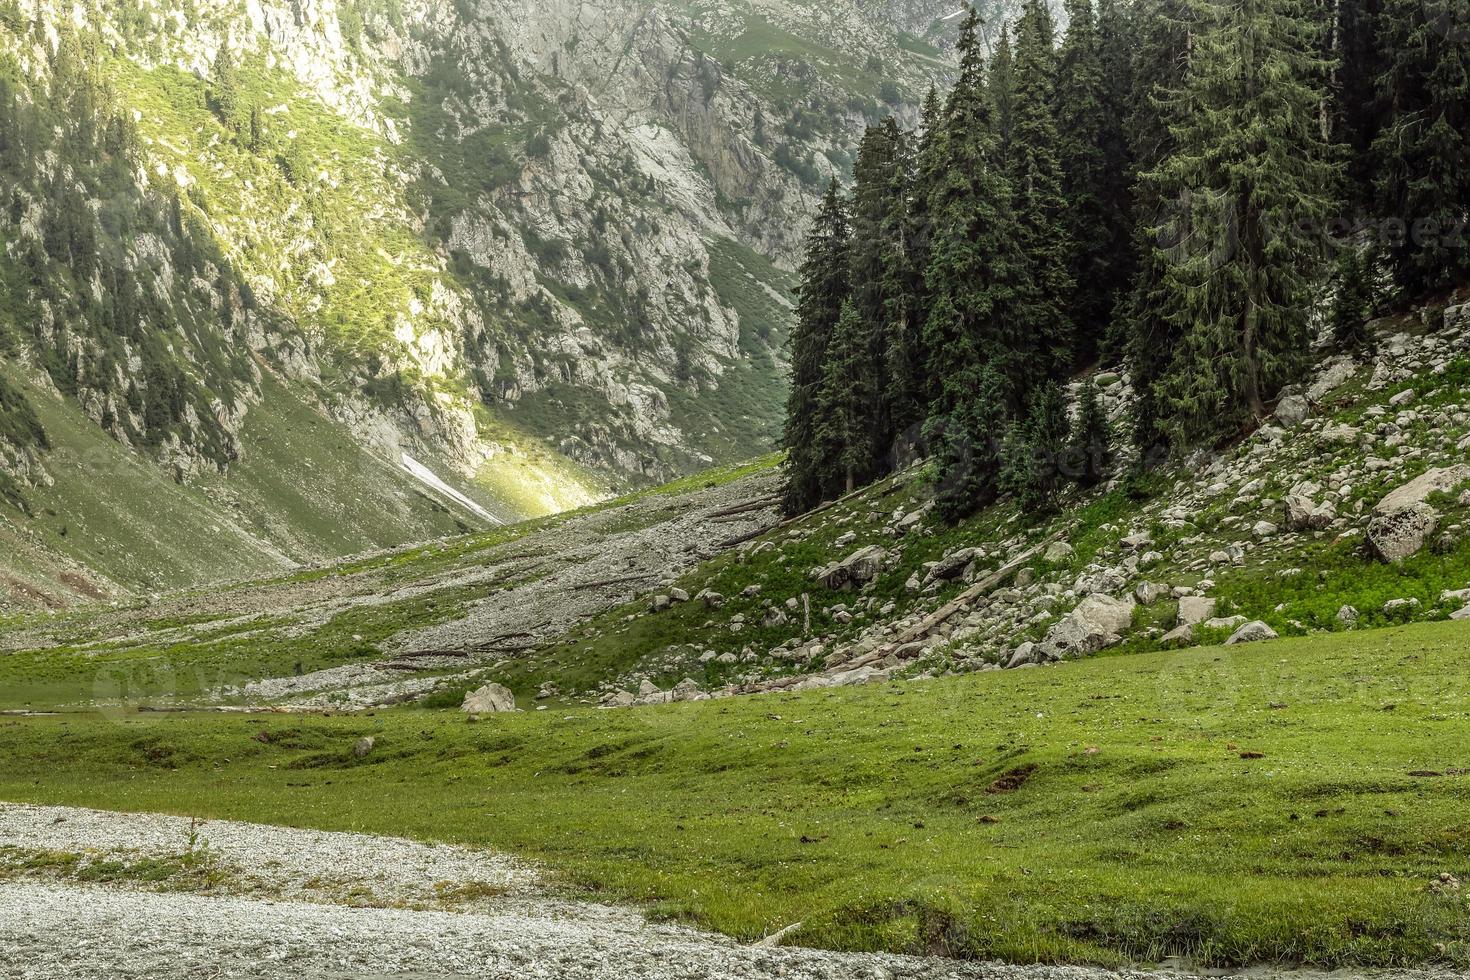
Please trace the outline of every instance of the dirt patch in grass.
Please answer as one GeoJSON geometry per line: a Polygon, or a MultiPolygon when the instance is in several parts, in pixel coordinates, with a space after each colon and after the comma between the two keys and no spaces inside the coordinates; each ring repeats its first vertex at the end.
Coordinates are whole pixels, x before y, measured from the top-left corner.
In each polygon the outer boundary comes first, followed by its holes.
{"type": "Polygon", "coordinates": [[[1034,763],[1028,763],[1010,769],[987,787],[986,793],[994,795],[1011,793],[1020,789],[1029,781],[1040,767],[1034,763]]]}

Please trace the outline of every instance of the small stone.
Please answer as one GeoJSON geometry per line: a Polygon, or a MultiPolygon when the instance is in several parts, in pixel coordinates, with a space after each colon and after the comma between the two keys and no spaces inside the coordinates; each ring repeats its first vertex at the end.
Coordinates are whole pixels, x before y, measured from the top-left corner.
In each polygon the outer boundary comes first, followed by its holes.
{"type": "Polygon", "coordinates": [[[1399,617],[1406,617],[1420,606],[1420,600],[1416,598],[1401,598],[1387,601],[1384,605],[1383,610],[1384,614],[1392,618],[1399,617]]]}
{"type": "Polygon", "coordinates": [[[1065,541],[1057,541],[1050,544],[1042,556],[1047,563],[1059,564],[1068,562],[1075,556],[1075,549],[1065,541]]]}

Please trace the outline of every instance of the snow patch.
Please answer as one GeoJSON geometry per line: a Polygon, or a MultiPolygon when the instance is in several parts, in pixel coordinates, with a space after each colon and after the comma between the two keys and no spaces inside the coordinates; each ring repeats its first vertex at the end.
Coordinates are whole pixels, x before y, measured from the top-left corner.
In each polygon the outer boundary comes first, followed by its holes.
{"type": "Polygon", "coordinates": [[[495,525],[504,525],[505,522],[494,516],[481,506],[446,483],[425,466],[404,452],[401,456],[401,463],[405,471],[427,487],[457,503],[477,516],[495,525]]]}

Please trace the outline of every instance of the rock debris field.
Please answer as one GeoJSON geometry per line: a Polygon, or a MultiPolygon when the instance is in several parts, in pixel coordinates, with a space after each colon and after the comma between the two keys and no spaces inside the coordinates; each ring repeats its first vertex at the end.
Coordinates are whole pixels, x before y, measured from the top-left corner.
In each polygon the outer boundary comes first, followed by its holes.
{"type": "MultiPolygon", "coordinates": [[[[320,832],[167,816],[0,804],[0,977],[13,978],[422,978],[709,978],[816,980],[1145,980],[1166,974],[1118,973],[1077,967],[1011,966],[742,944],[678,926],[650,923],[636,910],[567,901],[547,891],[534,867],[487,851],[356,834],[320,832]],[[161,861],[189,868],[180,879],[117,878],[108,883],[84,883],[78,867],[154,867],[161,861]]],[[[1393,975],[1429,980],[1431,973],[1393,975]]]]}

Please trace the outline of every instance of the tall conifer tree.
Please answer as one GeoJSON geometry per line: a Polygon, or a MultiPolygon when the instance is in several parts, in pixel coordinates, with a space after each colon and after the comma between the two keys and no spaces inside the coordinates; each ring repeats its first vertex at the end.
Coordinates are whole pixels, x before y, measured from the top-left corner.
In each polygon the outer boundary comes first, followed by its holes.
{"type": "Polygon", "coordinates": [[[1402,222],[1403,234],[1387,244],[1386,255],[1395,283],[1409,300],[1449,285],[1470,274],[1470,230],[1465,226],[1470,206],[1470,12],[1465,0],[1383,0],[1380,36],[1385,44],[1386,64],[1382,88],[1386,119],[1374,146],[1377,169],[1376,192],[1386,219],[1402,222]]]}
{"type": "Polygon", "coordinates": [[[1267,416],[1267,404],[1282,386],[1300,375],[1307,361],[1308,318],[1322,278],[1321,245],[1313,233],[1324,226],[1331,204],[1324,191],[1333,184],[1334,172],[1320,128],[1321,62],[1308,0],[1207,0],[1208,27],[1197,39],[1186,86],[1178,96],[1187,107],[1175,132],[1177,147],[1153,178],[1177,202],[1177,238],[1166,251],[1167,266],[1159,292],[1160,314],[1182,332],[1181,343],[1159,388],[1171,434],[1179,445],[1215,441],[1267,416]]]}
{"type": "Polygon", "coordinates": [[[1074,337],[1069,309],[1075,285],[1069,268],[1072,246],[1066,223],[1054,103],[1055,54],[1052,18],[1042,0],[1028,0],[1016,28],[1014,124],[1007,154],[1016,219],[1015,234],[1024,258],[1025,274],[1022,294],[1016,306],[1017,324],[1025,343],[1003,353],[1002,373],[1019,381],[1019,394],[1024,400],[1033,385],[1066,372],[1072,361],[1074,337]]]}
{"type": "Polygon", "coordinates": [[[861,143],[856,164],[853,198],[852,293],[854,310],[863,328],[871,362],[873,400],[869,414],[874,461],[862,470],[884,471],[898,434],[914,424],[918,393],[913,387],[921,381],[910,361],[917,356],[917,340],[914,336],[915,276],[910,266],[908,203],[911,182],[907,138],[890,116],[883,123],[869,127],[861,143]]]}
{"type": "Polygon", "coordinates": [[[831,338],[849,293],[850,253],[850,225],[845,203],[834,180],[829,186],[807,239],[795,321],[790,339],[792,374],[782,446],[787,450],[785,508],[789,514],[800,513],[821,502],[824,490],[822,464],[817,444],[819,399],[831,338]]]}
{"type": "Polygon", "coordinates": [[[1070,23],[1060,52],[1056,91],[1060,165],[1063,173],[1064,216],[1072,250],[1069,268],[1075,287],[1070,308],[1078,357],[1089,358],[1102,344],[1119,295],[1129,282],[1130,201],[1127,187],[1129,163],[1123,133],[1119,93],[1108,82],[1104,60],[1104,40],[1090,0],[1066,0],[1070,23]]]}
{"type": "Polygon", "coordinates": [[[994,126],[1000,151],[1003,155],[1007,152],[1013,129],[1015,92],[1014,62],[1009,23],[1003,27],[990,60],[987,81],[993,116],[994,126]]]}
{"type": "Polygon", "coordinates": [[[1030,369],[1024,352],[1028,339],[1015,312],[1025,279],[1025,266],[1014,233],[1009,187],[997,160],[977,34],[978,18],[972,10],[962,30],[960,74],[947,103],[941,132],[935,138],[928,176],[932,182],[928,206],[933,234],[925,282],[931,299],[924,331],[932,389],[930,420],[941,423],[954,411],[976,395],[980,366],[989,363],[997,368],[1008,404],[1021,395],[1020,376],[1030,369]]]}
{"type": "Polygon", "coordinates": [[[1139,175],[1134,191],[1134,231],[1132,251],[1136,265],[1132,287],[1120,309],[1118,324],[1135,391],[1132,438],[1142,467],[1155,465],[1169,449],[1157,387],[1171,364],[1183,333],[1183,324],[1165,315],[1164,286],[1171,259],[1167,245],[1176,233],[1173,210],[1179,190],[1159,169],[1176,150],[1175,128],[1190,110],[1181,96],[1190,61],[1191,39],[1196,31],[1197,9],[1189,0],[1159,0],[1133,7],[1131,22],[1136,47],[1132,67],[1132,93],[1126,125],[1131,157],[1139,175]]]}
{"type": "Polygon", "coordinates": [[[817,420],[815,438],[818,449],[819,481],[826,497],[832,498],[850,492],[875,476],[876,437],[878,433],[873,422],[874,407],[878,400],[878,381],[872,347],[872,327],[860,317],[853,300],[843,304],[829,342],[817,398],[817,420]]]}

